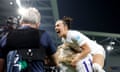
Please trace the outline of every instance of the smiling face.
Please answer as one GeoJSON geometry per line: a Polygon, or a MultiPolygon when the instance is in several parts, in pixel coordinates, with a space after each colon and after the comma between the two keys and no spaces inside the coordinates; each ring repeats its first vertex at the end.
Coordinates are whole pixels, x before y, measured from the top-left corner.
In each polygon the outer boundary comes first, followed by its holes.
{"type": "Polygon", "coordinates": [[[58,20],[55,25],[55,30],[59,37],[65,37],[68,29],[67,27],[62,20],[58,20]]]}

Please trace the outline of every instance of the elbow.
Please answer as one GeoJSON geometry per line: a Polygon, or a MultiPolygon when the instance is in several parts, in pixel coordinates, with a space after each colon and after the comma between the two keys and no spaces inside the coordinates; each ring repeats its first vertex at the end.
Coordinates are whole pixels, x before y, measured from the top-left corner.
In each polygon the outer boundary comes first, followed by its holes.
{"type": "Polygon", "coordinates": [[[86,54],[88,54],[92,51],[91,50],[88,44],[87,43],[85,44],[81,47],[86,54]]]}
{"type": "Polygon", "coordinates": [[[88,54],[91,52],[90,48],[85,48],[83,51],[83,53],[87,55],[88,54]]]}

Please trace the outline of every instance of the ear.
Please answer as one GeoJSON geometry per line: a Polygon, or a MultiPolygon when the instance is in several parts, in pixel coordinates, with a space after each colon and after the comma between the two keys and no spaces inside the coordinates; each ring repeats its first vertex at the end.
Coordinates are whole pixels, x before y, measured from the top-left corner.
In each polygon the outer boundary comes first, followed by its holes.
{"type": "Polygon", "coordinates": [[[36,26],[39,30],[40,24],[40,23],[36,24],[36,26]]]}

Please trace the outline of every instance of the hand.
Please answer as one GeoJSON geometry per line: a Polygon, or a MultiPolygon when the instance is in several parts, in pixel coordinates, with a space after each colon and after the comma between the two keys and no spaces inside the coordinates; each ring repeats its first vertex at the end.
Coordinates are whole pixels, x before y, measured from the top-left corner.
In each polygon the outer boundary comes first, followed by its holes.
{"type": "Polygon", "coordinates": [[[76,67],[76,66],[78,62],[79,61],[80,61],[79,55],[81,55],[79,53],[75,55],[77,57],[73,57],[75,58],[71,61],[71,65],[74,67],[76,67]]]}

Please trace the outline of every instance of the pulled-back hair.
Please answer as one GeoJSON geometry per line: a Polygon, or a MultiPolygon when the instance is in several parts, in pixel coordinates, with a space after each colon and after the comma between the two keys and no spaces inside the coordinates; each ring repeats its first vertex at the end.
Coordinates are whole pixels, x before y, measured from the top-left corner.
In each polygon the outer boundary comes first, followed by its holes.
{"type": "Polygon", "coordinates": [[[64,24],[68,26],[68,30],[69,29],[71,28],[71,24],[73,20],[71,17],[64,16],[62,19],[64,22],[64,24]]]}

